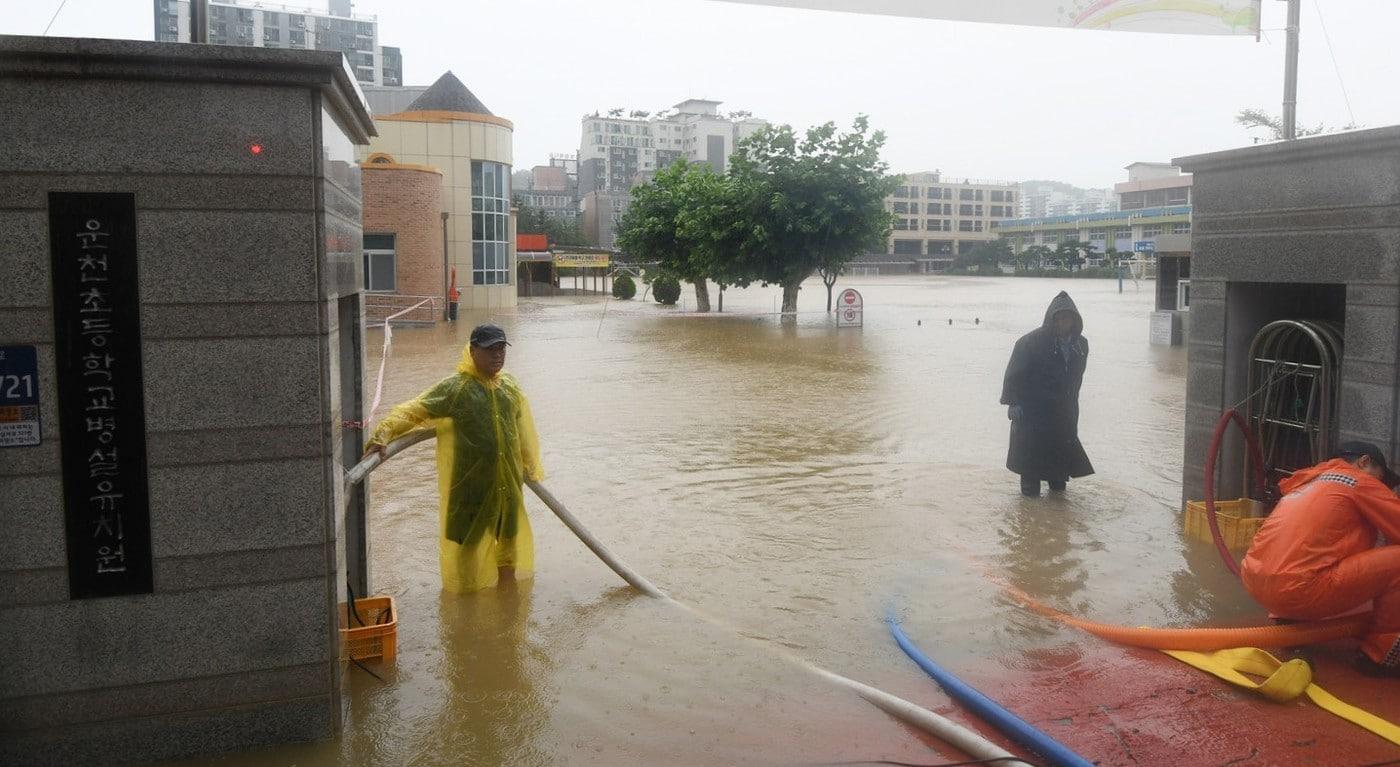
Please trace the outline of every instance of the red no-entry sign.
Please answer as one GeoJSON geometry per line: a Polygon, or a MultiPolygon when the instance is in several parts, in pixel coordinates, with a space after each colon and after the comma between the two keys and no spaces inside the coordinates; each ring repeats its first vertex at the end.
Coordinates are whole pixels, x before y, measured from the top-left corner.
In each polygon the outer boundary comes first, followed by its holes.
{"type": "Polygon", "coordinates": [[[837,304],[837,327],[858,327],[863,325],[863,299],[860,293],[854,289],[848,288],[840,294],[837,304]]]}

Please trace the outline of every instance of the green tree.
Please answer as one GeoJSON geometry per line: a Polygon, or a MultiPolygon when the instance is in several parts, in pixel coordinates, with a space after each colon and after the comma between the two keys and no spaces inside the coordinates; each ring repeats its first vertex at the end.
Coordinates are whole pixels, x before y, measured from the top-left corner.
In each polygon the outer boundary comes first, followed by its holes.
{"type": "Polygon", "coordinates": [[[666,305],[673,305],[679,300],[681,289],[679,282],[676,278],[664,274],[656,277],[652,282],[653,297],[659,303],[666,305]]]}
{"type": "Polygon", "coordinates": [[[527,234],[545,234],[552,245],[571,246],[587,245],[578,217],[562,218],[549,215],[542,210],[523,203],[522,198],[518,195],[515,200],[517,220],[516,224],[517,232],[527,234]]]}
{"type": "MultiPolygon", "coordinates": [[[[679,219],[679,234],[691,247],[689,261],[695,277],[702,285],[707,277],[719,286],[718,311],[723,311],[723,291],[730,286],[746,287],[755,279],[749,266],[742,257],[747,229],[743,213],[743,199],[737,192],[738,187],[730,177],[713,173],[708,165],[694,166],[686,176],[685,206],[679,219]]],[[[701,294],[697,287],[697,300],[701,294]]]]}
{"type": "Polygon", "coordinates": [[[1077,270],[1085,263],[1086,257],[1097,252],[1091,244],[1074,239],[1063,241],[1058,244],[1054,253],[1055,258],[1063,263],[1072,271],[1077,270]]]}
{"type": "MultiPolygon", "coordinates": [[[[1264,110],[1248,108],[1237,113],[1234,119],[1236,123],[1242,126],[1247,130],[1256,129],[1263,129],[1269,134],[1269,138],[1273,140],[1283,140],[1285,131],[1282,118],[1270,114],[1264,110]]],[[[1322,124],[1312,127],[1296,126],[1296,136],[1300,138],[1308,136],[1345,130],[1351,130],[1360,127],[1354,122],[1338,128],[1333,128],[1322,124]]]]}
{"type": "Polygon", "coordinates": [[[636,294],[636,288],[635,281],[629,276],[624,274],[618,277],[614,280],[611,293],[613,297],[622,300],[628,300],[633,298],[636,294]]]}
{"type": "Polygon", "coordinates": [[[696,294],[696,311],[710,311],[708,280],[720,270],[718,250],[727,219],[726,180],[714,174],[708,164],[691,164],[679,161],[660,170],[652,181],[634,188],[631,202],[618,225],[617,244],[630,258],[659,262],[662,272],[693,283],[696,294]]]}
{"type": "Polygon", "coordinates": [[[1029,271],[1043,268],[1043,264],[1055,256],[1054,250],[1044,245],[1033,245],[1026,248],[1019,254],[1018,265],[1024,270],[1029,271]]]}
{"type": "Polygon", "coordinates": [[[1001,238],[981,243],[971,249],[967,253],[959,255],[953,262],[953,267],[965,269],[975,267],[979,273],[999,273],[1001,264],[1011,264],[1016,261],[1009,242],[1001,238]]]}
{"type": "Polygon", "coordinates": [[[811,128],[800,138],[790,125],[768,126],[742,141],[730,162],[730,179],[742,242],[740,272],[764,283],[782,285],[784,322],[795,321],[798,292],[803,281],[820,269],[830,297],[835,275],[860,252],[882,245],[892,225],[892,214],[885,210],[884,201],[898,183],[878,154],[886,139],[882,131],[871,132],[867,117],[859,116],[848,132],[840,132],[833,123],[811,128]]]}

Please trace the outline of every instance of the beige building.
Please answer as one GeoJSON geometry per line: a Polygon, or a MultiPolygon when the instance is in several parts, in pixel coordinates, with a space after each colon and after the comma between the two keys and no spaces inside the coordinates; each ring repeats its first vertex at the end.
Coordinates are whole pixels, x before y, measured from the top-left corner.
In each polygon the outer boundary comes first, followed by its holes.
{"type": "Polygon", "coordinates": [[[852,265],[854,269],[876,269],[881,272],[897,271],[932,272],[946,269],[957,255],[996,237],[993,224],[1016,217],[1018,213],[1019,189],[1016,183],[959,178],[947,178],[937,171],[910,174],[886,201],[886,206],[896,217],[883,259],[867,257],[852,265]]]}
{"type": "Polygon", "coordinates": [[[449,71],[401,112],[374,117],[379,136],[360,151],[362,162],[427,166],[442,171],[442,208],[446,215],[447,265],[456,268],[461,310],[516,306],[514,224],[511,208],[512,122],[494,115],[449,71]]]}

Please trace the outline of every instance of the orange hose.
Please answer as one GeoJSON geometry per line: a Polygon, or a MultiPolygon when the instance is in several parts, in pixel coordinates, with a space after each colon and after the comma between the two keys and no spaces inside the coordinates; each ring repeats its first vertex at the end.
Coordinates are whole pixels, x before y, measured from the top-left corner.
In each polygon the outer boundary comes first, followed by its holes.
{"type": "Polygon", "coordinates": [[[1242,647],[1285,647],[1317,644],[1356,636],[1365,632],[1371,624],[1372,616],[1370,612],[1303,623],[1252,627],[1170,629],[1120,626],[1089,621],[1064,613],[1041,603],[1014,586],[1003,584],[1004,591],[1017,603],[1036,613],[1082,630],[1109,641],[1129,646],[1160,650],[1179,650],[1205,652],[1242,647]]]}

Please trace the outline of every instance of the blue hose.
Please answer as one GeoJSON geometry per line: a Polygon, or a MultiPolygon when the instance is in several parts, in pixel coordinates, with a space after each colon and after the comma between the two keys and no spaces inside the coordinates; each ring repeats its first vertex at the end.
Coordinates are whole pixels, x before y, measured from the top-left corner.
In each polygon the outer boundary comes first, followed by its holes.
{"type": "Polygon", "coordinates": [[[1015,742],[1040,756],[1056,767],[1095,767],[1092,763],[1034,727],[938,665],[918,648],[891,617],[888,622],[892,636],[906,654],[935,680],[947,694],[1015,742]]]}

